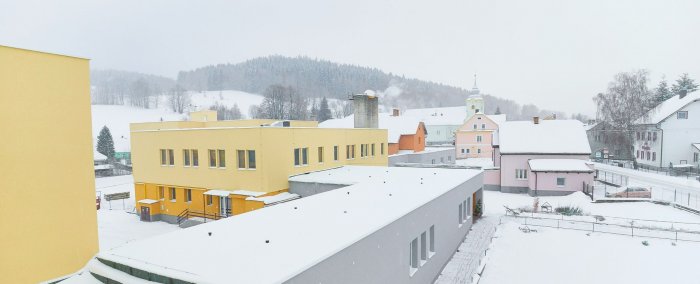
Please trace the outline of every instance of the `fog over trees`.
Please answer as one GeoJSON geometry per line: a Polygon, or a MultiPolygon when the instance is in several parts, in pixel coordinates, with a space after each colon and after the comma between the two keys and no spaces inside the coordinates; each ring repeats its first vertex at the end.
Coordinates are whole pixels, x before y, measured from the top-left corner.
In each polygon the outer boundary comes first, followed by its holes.
{"type": "MultiPolygon", "coordinates": [[[[472,91],[443,84],[404,77],[400,75],[384,72],[378,69],[338,63],[306,57],[267,56],[235,64],[222,64],[207,66],[188,71],[179,72],[177,80],[153,75],[111,70],[93,70],[91,74],[93,89],[93,103],[125,105],[147,108],[157,107],[159,96],[166,95],[169,99],[170,108],[177,112],[183,112],[181,90],[199,91],[237,90],[274,97],[273,92],[281,91],[294,94],[290,97],[287,93],[287,103],[294,106],[292,113],[283,113],[270,105],[252,108],[250,114],[255,117],[303,117],[310,118],[312,105],[319,111],[321,98],[334,99],[326,101],[332,117],[346,116],[352,113],[352,105],[347,100],[349,95],[371,90],[394,94],[382,98],[384,107],[413,108],[462,106],[472,91]],[[303,115],[297,107],[304,104],[309,107],[303,115]]],[[[521,105],[511,100],[502,99],[482,92],[486,104],[485,113],[493,115],[497,111],[508,115],[508,119],[528,119],[533,116],[548,116],[554,114],[561,118],[565,117],[564,113],[555,111],[543,110],[532,104],[521,105]]],[[[279,104],[277,98],[269,98],[267,104],[279,104]]],[[[325,118],[326,114],[313,113],[317,119],[325,118]]]]}

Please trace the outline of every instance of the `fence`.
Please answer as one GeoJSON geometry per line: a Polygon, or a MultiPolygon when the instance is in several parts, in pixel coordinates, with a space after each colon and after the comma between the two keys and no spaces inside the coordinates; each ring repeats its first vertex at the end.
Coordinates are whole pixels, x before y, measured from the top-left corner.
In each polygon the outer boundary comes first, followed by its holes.
{"type": "Polygon", "coordinates": [[[630,221],[628,224],[597,222],[559,218],[549,218],[515,215],[506,215],[503,217],[512,218],[524,225],[546,227],[602,233],[640,237],[672,240],[679,241],[700,242],[700,231],[695,231],[682,229],[666,228],[658,228],[651,226],[640,220],[637,226],[635,226],[635,220],[630,221]]]}
{"type": "MultiPolygon", "coordinates": [[[[629,183],[629,178],[623,175],[602,170],[597,170],[597,177],[596,184],[583,184],[583,192],[594,200],[598,200],[604,198],[618,198],[621,200],[640,196],[629,196],[634,194],[627,192],[622,192],[629,183]]],[[[649,201],[656,201],[672,203],[676,205],[680,205],[692,209],[700,211],[700,194],[694,191],[687,189],[669,187],[644,185],[640,186],[649,190],[650,194],[649,201]]]]}
{"type": "Polygon", "coordinates": [[[636,169],[633,162],[629,161],[618,161],[604,160],[598,162],[614,166],[618,166],[622,165],[623,169],[624,168],[634,169],[643,172],[650,172],[664,175],[680,177],[684,177],[687,179],[694,179],[700,177],[700,166],[696,166],[678,167],[678,165],[675,167],[661,167],[648,165],[637,163],[636,169]]]}

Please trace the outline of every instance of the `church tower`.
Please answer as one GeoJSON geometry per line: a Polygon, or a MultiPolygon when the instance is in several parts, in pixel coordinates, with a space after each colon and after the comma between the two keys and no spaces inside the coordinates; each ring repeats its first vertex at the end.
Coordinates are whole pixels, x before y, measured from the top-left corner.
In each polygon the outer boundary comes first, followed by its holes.
{"type": "Polygon", "coordinates": [[[469,119],[474,115],[478,113],[484,113],[484,101],[477,86],[476,75],[475,73],[474,78],[474,84],[472,90],[470,91],[470,95],[466,100],[467,113],[466,116],[465,121],[469,119]]]}

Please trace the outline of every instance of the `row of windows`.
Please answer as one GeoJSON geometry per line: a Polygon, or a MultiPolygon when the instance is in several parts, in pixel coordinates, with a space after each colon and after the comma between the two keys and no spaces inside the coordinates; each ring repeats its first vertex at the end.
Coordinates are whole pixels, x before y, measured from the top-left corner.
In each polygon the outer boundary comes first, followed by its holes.
{"type": "Polygon", "coordinates": [[[657,139],[657,132],[636,132],[636,139],[639,140],[656,141],[657,139]]]}
{"type": "Polygon", "coordinates": [[[472,213],[471,206],[471,197],[467,197],[467,199],[462,201],[458,206],[458,225],[461,227],[463,223],[464,223],[471,218],[472,213]]]}
{"type": "MultiPolygon", "coordinates": [[[[239,169],[256,169],[256,154],[255,150],[236,150],[237,156],[237,165],[239,169]]],[[[226,152],[222,149],[208,149],[209,167],[214,168],[226,168],[226,152]]],[[[183,166],[188,167],[199,167],[199,159],[198,150],[194,149],[183,149],[183,166]]],[[[309,162],[308,155],[309,148],[294,148],[294,165],[299,166],[308,165],[309,162]]],[[[174,166],[175,162],[174,149],[160,149],[160,160],[162,166],[174,166]]],[[[376,144],[361,144],[360,154],[362,157],[376,156],[376,144]]],[[[346,159],[355,159],[355,145],[346,145],[346,159]]],[[[324,162],[325,147],[317,147],[318,164],[324,162]]],[[[333,161],[339,161],[339,146],[333,146],[333,161]]],[[[380,154],[384,156],[384,143],[380,143],[380,154]]]]}
{"type": "Polygon", "coordinates": [[[413,239],[409,244],[409,275],[413,276],[412,275],[431,258],[435,253],[435,227],[433,224],[428,230],[421,233],[419,237],[413,239]]]}
{"type": "MultiPolygon", "coordinates": [[[[481,125],[481,129],[485,129],[485,124],[482,123],[481,125]]],[[[473,129],[477,129],[477,124],[473,124],[473,129]]]]}
{"type": "MultiPolygon", "coordinates": [[[[168,187],[168,200],[171,202],[177,202],[177,191],[176,187],[168,187]]],[[[192,201],[192,189],[184,188],[184,202],[188,202],[188,203],[192,201]]],[[[165,200],[165,186],[158,186],[158,198],[161,200],[165,200]]],[[[213,203],[213,197],[210,195],[206,195],[206,205],[211,206],[213,203]]]]}
{"type": "Polygon", "coordinates": [[[527,170],[525,169],[518,169],[514,170],[516,171],[515,175],[517,180],[523,180],[527,179],[527,170]]]}
{"type": "MultiPolygon", "coordinates": [[[[462,148],[461,151],[462,154],[470,154],[471,152],[469,148],[462,148]]],[[[477,152],[479,155],[482,151],[481,150],[481,148],[477,148],[477,152]]]]}
{"type": "MultiPolygon", "coordinates": [[[[440,163],[444,163],[445,161],[444,157],[440,157],[440,163]]],[[[447,157],[447,161],[452,161],[451,155],[448,155],[447,157]]],[[[436,163],[436,159],[432,159],[431,163],[434,164],[436,163]]]]}
{"type": "Polygon", "coordinates": [[[644,159],[654,161],[656,160],[656,152],[643,151],[637,150],[636,153],[636,158],[640,159],[644,159]]]}

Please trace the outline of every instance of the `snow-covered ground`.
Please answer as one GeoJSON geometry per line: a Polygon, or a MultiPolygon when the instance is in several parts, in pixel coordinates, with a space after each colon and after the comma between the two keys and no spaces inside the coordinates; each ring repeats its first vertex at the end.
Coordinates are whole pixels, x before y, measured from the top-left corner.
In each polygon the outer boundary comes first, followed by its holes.
{"type": "Polygon", "coordinates": [[[700,243],[680,242],[674,246],[670,240],[647,239],[625,236],[579,231],[540,227],[532,227],[538,232],[524,233],[518,229],[521,225],[514,222],[507,222],[498,228],[493,244],[493,248],[489,251],[487,264],[479,283],[484,284],[515,283],[522,284],[567,283],[571,284],[600,283],[700,283],[700,273],[695,260],[700,252],[700,243]],[[648,241],[648,246],[643,246],[642,241],[648,241]]]}
{"type": "Polygon", "coordinates": [[[134,190],[133,177],[130,175],[124,176],[96,178],[96,191],[102,195],[102,202],[101,209],[97,211],[98,223],[98,233],[100,250],[103,251],[117,247],[131,241],[142,239],[161,234],[173,231],[178,230],[178,226],[169,224],[164,222],[141,222],[138,215],[135,214],[134,207],[134,190]],[[123,200],[112,201],[112,211],[108,202],[104,200],[103,194],[118,193],[120,192],[130,192],[130,199],[123,200]]]}
{"type": "MultiPolygon", "coordinates": [[[[519,230],[523,223],[508,217],[502,219],[503,224],[498,227],[497,236],[489,253],[486,267],[479,283],[518,283],[522,284],[539,283],[699,283],[700,273],[695,267],[693,259],[700,253],[700,243],[679,241],[674,247],[671,240],[651,239],[594,232],[560,229],[536,226],[529,226],[538,232],[524,233],[519,230]],[[647,241],[650,246],[644,246],[641,241],[647,241]]],[[[629,221],[625,218],[692,223],[697,224],[672,224],[677,228],[697,229],[700,222],[700,216],[668,206],[645,202],[623,203],[592,203],[589,197],[579,192],[568,196],[558,197],[539,197],[539,204],[550,203],[553,207],[570,205],[580,207],[586,214],[607,216],[606,222],[615,224],[629,221]]],[[[514,208],[532,207],[534,198],[523,194],[514,194],[486,191],[484,195],[485,212],[487,216],[502,216],[505,212],[504,205],[514,208]]],[[[643,221],[635,221],[661,227],[671,224],[661,222],[643,221]]],[[[567,217],[578,219],[593,218],[589,216],[567,217]]]]}
{"type": "MultiPolygon", "coordinates": [[[[159,100],[159,108],[147,109],[134,107],[126,105],[92,105],[92,120],[93,138],[96,146],[96,138],[103,126],[107,126],[110,130],[115,144],[115,150],[119,152],[126,152],[130,151],[129,128],[130,123],[166,121],[179,121],[187,118],[187,114],[181,114],[173,112],[170,108],[167,101],[167,96],[161,96],[159,100]]],[[[218,103],[230,107],[237,103],[243,114],[249,117],[248,113],[250,106],[259,104],[263,101],[263,96],[239,91],[228,90],[224,91],[191,92],[191,104],[193,110],[198,110],[209,109],[210,106],[218,103]]]]}

